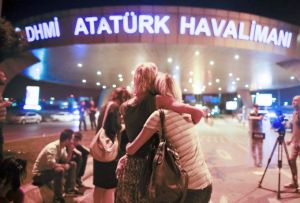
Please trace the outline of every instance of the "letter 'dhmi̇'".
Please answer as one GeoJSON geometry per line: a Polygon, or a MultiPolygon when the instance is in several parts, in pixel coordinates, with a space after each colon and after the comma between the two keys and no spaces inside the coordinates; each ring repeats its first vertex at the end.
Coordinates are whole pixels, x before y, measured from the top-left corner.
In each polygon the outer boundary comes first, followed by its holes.
{"type": "Polygon", "coordinates": [[[25,29],[26,34],[28,42],[30,42],[47,39],[60,37],[60,32],[59,21],[57,17],[54,17],[53,20],[32,25],[26,26],[25,29]]]}

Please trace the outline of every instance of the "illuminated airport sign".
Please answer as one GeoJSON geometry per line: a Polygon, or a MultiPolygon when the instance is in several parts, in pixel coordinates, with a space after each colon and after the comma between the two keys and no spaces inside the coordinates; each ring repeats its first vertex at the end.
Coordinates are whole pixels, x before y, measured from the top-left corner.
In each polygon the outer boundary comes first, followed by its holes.
{"type": "Polygon", "coordinates": [[[251,20],[224,19],[211,16],[209,17],[203,16],[181,15],[180,14],[174,15],[154,15],[142,14],[140,11],[139,14],[131,11],[119,15],[87,16],[73,16],[67,20],[63,18],[55,17],[48,21],[33,24],[25,26],[25,30],[28,42],[32,42],[60,38],[64,35],[72,36],[73,38],[82,37],[118,35],[125,35],[144,34],[169,36],[174,34],[180,36],[218,38],[240,40],[250,41],[288,48],[291,46],[293,35],[291,31],[282,28],[274,27],[251,20]],[[64,20],[64,25],[59,22],[64,20]],[[67,24],[72,26],[64,26],[67,24]]]}
{"type": "Polygon", "coordinates": [[[58,19],[57,17],[54,17],[53,21],[44,22],[29,26],[26,26],[25,29],[26,34],[28,42],[30,42],[47,39],[52,38],[60,37],[60,31],[58,19]]]}

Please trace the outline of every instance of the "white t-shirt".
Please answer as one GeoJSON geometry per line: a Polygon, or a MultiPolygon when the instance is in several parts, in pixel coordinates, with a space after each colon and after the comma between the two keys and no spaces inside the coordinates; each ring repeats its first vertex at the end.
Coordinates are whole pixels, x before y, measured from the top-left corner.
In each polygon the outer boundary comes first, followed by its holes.
{"type": "Polygon", "coordinates": [[[34,176],[35,175],[43,171],[50,170],[52,169],[52,164],[57,163],[64,163],[67,159],[68,153],[67,155],[66,147],[62,148],[61,148],[59,139],[58,140],[54,141],[45,146],[39,154],[34,164],[32,172],[34,176]]]}
{"type": "MultiPolygon", "coordinates": [[[[180,157],[180,163],[183,168],[187,173],[189,177],[188,189],[202,189],[206,187],[212,183],[212,178],[208,168],[206,164],[202,150],[200,141],[199,130],[196,125],[193,124],[190,118],[168,110],[164,110],[165,116],[165,129],[166,137],[171,144],[175,147],[180,157]]],[[[160,119],[159,112],[158,110],[152,113],[144,125],[145,128],[151,129],[156,131],[160,131],[160,119]]]]}

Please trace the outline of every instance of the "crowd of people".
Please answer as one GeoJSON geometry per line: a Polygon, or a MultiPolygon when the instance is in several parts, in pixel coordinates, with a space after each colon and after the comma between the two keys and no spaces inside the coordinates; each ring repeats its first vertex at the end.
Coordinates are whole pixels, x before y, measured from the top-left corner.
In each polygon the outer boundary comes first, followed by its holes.
{"type": "MultiPolygon", "coordinates": [[[[145,179],[145,172],[148,165],[151,151],[157,140],[157,133],[161,132],[159,109],[163,109],[165,116],[164,127],[168,141],[174,146],[179,155],[182,168],[186,171],[189,178],[186,195],[183,202],[188,203],[209,203],[212,192],[212,178],[203,153],[199,133],[195,125],[205,116],[203,111],[193,106],[183,103],[181,90],[169,74],[159,72],[157,66],[153,63],[143,63],[136,67],[133,80],[133,91],[131,95],[126,88],[118,87],[113,90],[109,98],[101,108],[97,121],[96,116],[97,108],[92,100],[87,109],[85,100],[81,102],[79,131],[75,132],[70,129],[63,130],[58,139],[44,146],[35,161],[32,172],[33,176],[32,183],[37,186],[46,185],[53,190],[54,194],[53,202],[65,202],[64,194],[81,195],[82,180],[90,152],[90,148],[81,144],[83,137],[82,130],[87,130],[85,118],[85,113],[89,112],[91,127],[98,135],[100,131],[105,132],[109,144],[118,144],[117,156],[112,160],[100,159],[93,156],[93,168],[94,202],[101,203],[138,203],[149,202],[145,179]]],[[[22,191],[19,191],[20,184],[26,170],[26,161],[18,159],[1,159],[0,172],[0,194],[1,202],[9,202],[11,198],[11,193],[15,193],[19,200],[14,202],[22,202],[22,191]]],[[[262,116],[258,112],[258,106],[253,106],[253,112],[249,114],[250,126],[250,136],[252,141],[251,148],[255,166],[262,167],[262,147],[264,136],[262,125],[262,116]]],[[[297,181],[297,172],[296,159],[300,149],[300,96],[296,96],[292,102],[295,109],[293,120],[294,128],[292,138],[287,144],[293,143],[291,159],[293,174],[297,181]]],[[[1,107],[8,107],[9,103],[5,104],[0,103],[0,125],[2,112],[1,107]]],[[[285,187],[298,188],[298,183],[294,182],[285,187]]],[[[0,73],[0,79],[5,81],[5,75],[0,73]]],[[[111,152],[104,147],[103,153],[111,152]]],[[[3,140],[1,144],[1,156],[3,140]]]]}

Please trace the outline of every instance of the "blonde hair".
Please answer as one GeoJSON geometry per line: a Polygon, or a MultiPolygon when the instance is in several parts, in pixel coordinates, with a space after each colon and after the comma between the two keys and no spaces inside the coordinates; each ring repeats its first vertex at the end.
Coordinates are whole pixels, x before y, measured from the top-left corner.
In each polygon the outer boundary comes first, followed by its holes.
{"type": "Polygon", "coordinates": [[[157,93],[163,96],[170,96],[174,98],[178,101],[181,101],[182,99],[182,93],[179,87],[172,77],[171,75],[164,73],[159,72],[157,76],[154,84],[156,93],[157,93]]]}
{"type": "Polygon", "coordinates": [[[143,95],[148,91],[153,91],[154,89],[153,85],[154,85],[155,78],[157,74],[158,69],[156,65],[157,64],[155,64],[151,62],[147,62],[147,63],[140,64],[136,67],[134,75],[134,82],[133,93],[135,96],[139,96],[143,95]]]}

